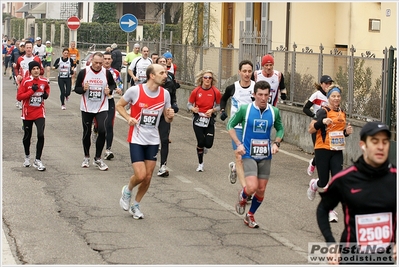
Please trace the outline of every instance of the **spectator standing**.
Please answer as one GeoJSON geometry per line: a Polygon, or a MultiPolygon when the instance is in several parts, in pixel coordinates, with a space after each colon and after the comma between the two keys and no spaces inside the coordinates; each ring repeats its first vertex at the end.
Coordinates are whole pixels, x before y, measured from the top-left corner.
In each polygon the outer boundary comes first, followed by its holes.
{"type": "Polygon", "coordinates": [[[108,97],[116,87],[116,85],[111,72],[103,67],[104,55],[100,52],[96,52],[93,56],[91,66],[88,66],[79,72],[76,82],[75,92],[82,95],[80,106],[83,130],[83,138],[82,138],[84,154],[84,159],[81,166],[88,169],[90,160],[91,132],[93,120],[95,118],[98,124],[98,137],[95,144],[96,147],[93,165],[97,167],[102,171],[108,170],[108,166],[102,161],[101,156],[105,144],[106,132],[106,122],[108,115],[108,97]]]}
{"type": "Polygon", "coordinates": [[[46,169],[41,160],[42,153],[44,145],[45,112],[44,100],[47,99],[50,93],[50,88],[47,80],[41,77],[40,78],[41,66],[40,62],[34,60],[28,63],[28,76],[21,81],[17,94],[17,100],[22,102],[22,116],[24,133],[23,142],[25,154],[25,159],[23,165],[25,167],[30,167],[30,148],[33,125],[34,123],[36,125],[37,133],[36,156],[33,165],[38,171],[45,171],[46,169]]]}
{"type": "Polygon", "coordinates": [[[196,76],[196,82],[197,86],[190,94],[187,105],[187,109],[193,113],[193,129],[196,137],[197,145],[196,147],[198,160],[199,163],[196,172],[204,172],[204,167],[203,158],[207,151],[209,149],[213,146],[215,131],[215,115],[220,109],[220,102],[221,96],[220,91],[216,88],[217,80],[212,70],[201,70],[196,76]]]}
{"type": "MultiPolygon", "coordinates": [[[[323,75],[320,80],[319,84],[315,83],[315,87],[317,91],[313,93],[307,101],[303,108],[303,112],[308,116],[314,119],[317,119],[317,111],[322,107],[328,105],[328,100],[326,96],[327,92],[329,86],[334,82],[331,77],[327,75],[323,75]]],[[[310,177],[314,172],[316,164],[316,158],[314,157],[309,161],[309,165],[306,171],[310,177]]],[[[311,134],[312,138],[313,146],[315,145],[316,137],[316,133],[311,134]]]]}
{"type": "Polygon", "coordinates": [[[274,59],[272,55],[268,54],[264,56],[263,55],[261,65],[262,63],[262,69],[254,72],[254,82],[261,81],[266,81],[270,84],[271,88],[269,102],[269,104],[272,104],[273,106],[277,106],[278,99],[278,95],[280,92],[282,101],[287,99],[287,94],[286,96],[287,91],[285,87],[284,78],[283,74],[280,71],[274,70],[274,59]]]}
{"type": "Polygon", "coordinates": [[[112,59],[112,63],[111,67],[119,72],[121,71],[122,61],[122,54],[118,47],[116,43],[114,43],[111,45],[112,53],[111,51],[112,59]]]}
{"type": "Polygon", "coordinates": [[[147,78],[146,75],[146,71],[147,67],[153,63],[149,57],[148,58],[149,52],[149,51],[148,47],[144,46],[141,51],[142,55],[140,56],[135,58],[130,65],[128,71],[129,75],[132,77],[131,81],[131,85],[137,84],[141,84],[145,82],[147,78]]]}
{"type": "Polygon", "coordinates": [[[167,123],[172,122],[174,115],[174,111],[171,107],[170,96],[167,90],[161,87],[166,82],[167,72],[164,67],[158,64],[152,64],[146,69],[147,81],[145,84],[140,84],[129,88],[116,104],[116,108],[119,113],[127,122],[129,126],[129,132],[127,140],[129,143],[131,160],[134,173],[130,178],[129,183],[122,188],[122,195],[119,202],[122,209],[129,212],[136,219],[143,219],[144,216],[140,208],[140,203],[149,188],[152,176],[156,163],[160,137],[159,136],[158,126],[161,114],[163,114],[167,123]],[[134,201],[131,205],[131,197],[133,189],[137,186],[138,188],[134,201]],[[126,104],[131,106],[129,115],[125,108],[126,104]],[[146,106],[141,104],[146,102],[146,106]]]}
{"type": "Polygon", "coordinates": [[[58,83],[60,90],[60,94],[61,108],[62,110],[66,110],[65,101],[68,101],[71,91],[71,82],[72,84],[71,78],[74,72],[76,66],[73,62],[73,59],[69,57],[69,50],[68,48],[64,48],[62,52],[62,55],[59,59],[58,57],[54,63],[53,68],[54,69],[58,69],[58,83]]]}
{"type": "MultiPolygon", "coordinates": [[[[346,248],[352,244],[356,244],[364,248],[368,245],[386,247],[394,243],[393,257],[396,261],[397,180],[397,174],[396,167],[388,160],[391,135],[388,126],[379,121],[366,123],[361,130],[359,146],[363,154],[349,167],[333,176],[325,192],[320,193],[321,199],[317,209],[317,220],[319,228],[325,240],[329,244],[336,245],[328,219],[329,211],[334,209],[338,204],[342,204],[345,225],[338,244],[346,248]],[[381,228],[384,233],[381,235],[381,228]]],[[[351,264],[356,255],[352,257],[342,257],[347,260],[339,262],[340,250],[335,254],[329,254],[329,264],[351,264]]],[[[363,259],[370,259],[369,261],[365,260],[362,264],[384,264],[388,262],[377,262],[384,257],[373,258],[367,251],[361,255],[363,259]]]]}

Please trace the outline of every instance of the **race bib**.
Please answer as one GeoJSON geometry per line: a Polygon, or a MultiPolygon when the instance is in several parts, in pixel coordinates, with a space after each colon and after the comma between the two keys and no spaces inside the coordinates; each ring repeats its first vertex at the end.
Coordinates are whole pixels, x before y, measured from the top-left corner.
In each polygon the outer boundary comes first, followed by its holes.
{"type": "Polygon", "coordinates": [[[29,105],[32,106],[37,107],[41,106],[43,99],[41,95],[35,95],[35,94],[31,96],[29,101],[29,105]]]}
{"type": "Polygon", "coordinates": [[[345,137],[343,133],[343,131],[331,131],[333,132],[329,132],[330,148],[330,150],[344,150],[345,148],[345,137]]]}
{"type": "Polygon", "coordinates": [[[102,88],[100,87],[90,86],[89,88],[89,92],[88,99],[92,101],[101,101],[102,93],[102,88]]]}
{"type": "Polygon", "coordinates": [[[390,243],[393,235],[392,228],[392,213],[388,212],[386,213],[358,215],[355,216],[356,232],[357,244],[365,247],[368,245],[381,245],[381,247],[387,247],[390,243]]]}
{"type": "Polygon", "coordinates": [[[199,116],[197,116],[194,122],[195,125],[201,127],[208,127],[209,123],[211,118],[206,116],[205,113],[198,113],[199,116]]]}
{"type": "Polygon", "coordinates": [[[270,144],[268,139],[251,139],[250,148],[250,156],[257,159],[261,159],[266,158],[270,156],[270,144]]]}
{"type": "Polygon", "coordinates": [[[68,69],[61,69],[59,75],[60,78],[66,78],[70,75],[68,75],[69,73],[68,69]]]}
{"type": "Polygon", "coordinates": [[[157,119],[160,111],[156,110],[143,109],[141,113],[140,123],[140,126],[151,128],[155,128],[156,126],[157,119]]]}
{"type": "Polygon", "coordinates": [[[146,80],[146,71],[141,69],[139,69],[137,74],[139,75],[137,76],[140,81],[142,81],[146,80]]]}

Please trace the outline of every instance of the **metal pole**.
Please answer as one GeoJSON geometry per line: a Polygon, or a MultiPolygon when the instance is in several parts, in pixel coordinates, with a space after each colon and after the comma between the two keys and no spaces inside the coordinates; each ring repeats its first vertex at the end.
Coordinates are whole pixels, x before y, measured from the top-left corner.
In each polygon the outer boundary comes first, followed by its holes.
{"type": "MultiPolygon", "coordinates": [[[[123,84],[123,93],[126,92],[126,91],[128,87],[127,82],[128,84],[128,71],[129,65],[127,65],[125,69],[125,74],[123,84]]],[[[126,52],[126,56],[129,52],[129,32],[127,32],[127,41],[126,52]]]]}

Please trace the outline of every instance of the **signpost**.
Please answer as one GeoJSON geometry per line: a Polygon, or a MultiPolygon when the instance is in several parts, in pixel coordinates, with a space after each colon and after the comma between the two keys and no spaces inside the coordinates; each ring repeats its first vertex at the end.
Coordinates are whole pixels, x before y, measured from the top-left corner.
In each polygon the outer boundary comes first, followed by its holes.
{"type": "Polygon", "coordinates": [[[70,40],[77,42],[77,34],[75,38],[75,34],[76,30],[80,27],[80,20],[79,18],[75,16],[72,16],[68,18],[67,22],[67,26],[70,30],[70,40]]]}
{"type": "MultiPolygon", "coordinates": [[[[129,52],[129,33],[135,31],[138,25],[138,21],[136,17],[134,15],[130,14],[124,14],[119,20],[119,25],[122,30],[123,31],[127,33],[127,39],[126,56],[129,52]]],[[[130,66],[126,66],[126,70],[124,82],[124,91],[126,91],[127,85],[128,67],[130,66]]]]}

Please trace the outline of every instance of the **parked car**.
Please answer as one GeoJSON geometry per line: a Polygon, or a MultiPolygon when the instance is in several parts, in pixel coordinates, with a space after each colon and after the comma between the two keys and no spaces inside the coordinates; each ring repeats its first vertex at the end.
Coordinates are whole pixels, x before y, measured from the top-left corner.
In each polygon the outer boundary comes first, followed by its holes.
{"type": "MultiPolygon", "coordinates": [[[[86,55],[83,60],[80,60],[80,65],[81,69],[85,68],[86,66],[90,66],[92,58],[94,53],[99,52],[103,53],[106,51],[89,51],[86,55]]],[[[122,52],[122,63],[126,55],[126,52],[122,52]]],[[[123,71],[123,68],[127,67],[123,65],[121,71],[123,71]]]]}

